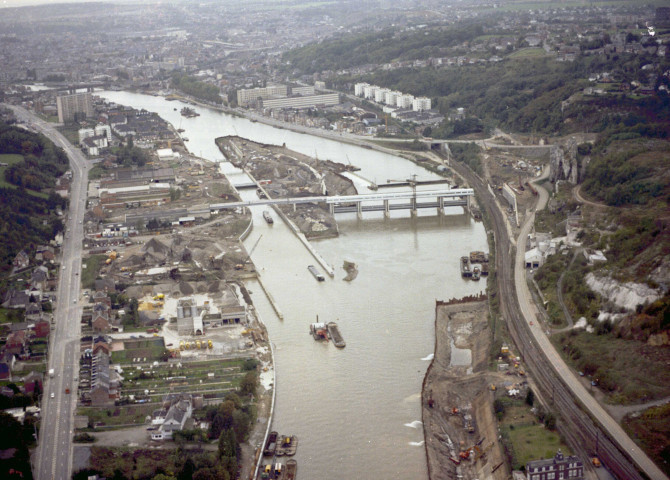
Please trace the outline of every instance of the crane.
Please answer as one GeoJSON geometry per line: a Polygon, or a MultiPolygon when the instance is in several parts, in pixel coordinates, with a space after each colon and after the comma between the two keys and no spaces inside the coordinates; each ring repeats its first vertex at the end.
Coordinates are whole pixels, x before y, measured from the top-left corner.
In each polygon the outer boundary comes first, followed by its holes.
{"type": "Polygon", "coordinates": [[[242,263],[236,265],[235,268],[236,270],[240,270],[244,269],[245,266],[249,260],[263,236],[262,234],[261,234],[252,247],[247,256],[242,263]]]}

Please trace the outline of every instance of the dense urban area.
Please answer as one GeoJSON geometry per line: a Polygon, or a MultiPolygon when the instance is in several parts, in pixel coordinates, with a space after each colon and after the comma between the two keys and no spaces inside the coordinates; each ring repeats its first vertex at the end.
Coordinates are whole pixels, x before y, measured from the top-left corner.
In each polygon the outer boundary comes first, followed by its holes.
{"type": "Polygon", "coordinates": [[[0,476],[7,479],[253,479],[340,478],[518,479],[668,479],[670,463],[670,9],[663,1],[537,2],[349,1],[147,2],[6,3],[0,12],[0,252],[0,476]],[[370,332],[349,320],[353,303],[365,303],[372,317],[382,300],[363,296],[372,282],[403,300],[403,316],[414,319],[428,300],[427,334],[432,351],[416,369],[402,346],[388,357],[373,353],[397,335],[409,345],[415,340],[391,320],[369,328],[386,343],[360,345],[370,332]],[[403,429],[422,432],[420,442],[389,434],[383,418],[364,446],[356,444],[356,424],[373,411],[344,407],[355,371],[369,372],[362,388],[375,399],[398,387],[373,365],[379,357],[394,359],[383,367],[420,390],[390,403],[393,410],[414,409],[403,429]],[[417,258],[358,243],[332,266],[326,242],[362,241],[370,228],[392,238],[411,230],[417,258]],[[421,230],[442,230],[481,228],[481,245],[459,242],[444,253],[428,251],[421,230]],[[300,320],[302,339],[284,332],[314,283],[320,288],[313,302],[337,306],[300,320]],[[445,261],[453,274],[438,293],[425,289],[421,299],[407,295],[414,269],[425,279],[436,278],[445,261]],[[283,239],[311,258],[293,278],[290,254],[267,238],[286,227],[283,239]],[[331,404],[316,404],[310,384],[319,382],[336,397],[331,404]],[[299,377],[304,368],[304,384],[290,385],[292,406],[282,402],[282,379],[299,377]],[[382,259],[385,276],[371,277],[364,267],[369,258],[382,259]],[[337,433],[317,427],[321,418],[339,424],[337,433]],[[315,375],[306,363],[333,362],[315,375]],[[396,160],[410,175],[392,179],[396,160]],[[348,356],[358,362],[333,377],[348,356]],[[316,144],[339,145],[323,156],[316,144]],[[366,457],[368,443],[385,457],[366,457]],[[271,132],[291,132],[289,142],[271,132]]]}

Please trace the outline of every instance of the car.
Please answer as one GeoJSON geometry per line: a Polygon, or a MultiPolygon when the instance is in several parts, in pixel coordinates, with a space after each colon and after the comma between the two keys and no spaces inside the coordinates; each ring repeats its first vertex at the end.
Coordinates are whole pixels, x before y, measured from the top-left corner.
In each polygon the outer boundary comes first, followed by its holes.
{"type": "Polygon", "coordinates": [[[585,374],[581,371],[578,372],[579,376],[583,377],[584,375],[585,374]]]}
{"type": "Polygon", "coordinates": [[[68,388],[66,388],[65,391],[66,394],[70,394],[70,389],[68,388]]]}
{"type": "Polygon", "coordinates": [[[55,398],[55,393],[51,393],[50,396],[50,398],[53,398],[51,399],[55,398]]]}
{"type": "Polygon", "coordinates": [[[75,299],[73,299],[73,304],[76,304],[77,302],[77,300],[75,299]]]}

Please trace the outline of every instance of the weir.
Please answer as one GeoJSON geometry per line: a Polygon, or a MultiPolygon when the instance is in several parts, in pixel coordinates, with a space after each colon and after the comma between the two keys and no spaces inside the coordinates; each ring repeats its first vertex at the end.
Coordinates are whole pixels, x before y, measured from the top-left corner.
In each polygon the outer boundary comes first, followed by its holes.
{"type": "Polygon", "coordinates": [[[455,206],[462,206],[469,210],[470,200],[474,193],[472,189],[467,188],[455,189],[446,188],[433,190],[394,192],[380,192],[368,194],[333,196],[288,197],[277,199],[268,198],[255,200],[213,204],[209,206],[210,210],[219,210],[225,208],[234,208],[267,205],[294,205],[311,203],[315,204],[324,203],[328,205],[332,213],[357,212],[359,215],[367,211],[384,211],[387,216],[391,210],[397,210],[410,209],[414,214],[418,209],[429,208],[435,208],[442,212],[444,207],[455,206]],[[401,201],[409,199],[409,202],[390,203],[392,201],[401,201]],[[429,200],[421,202],[421,199],[429,200]]]}

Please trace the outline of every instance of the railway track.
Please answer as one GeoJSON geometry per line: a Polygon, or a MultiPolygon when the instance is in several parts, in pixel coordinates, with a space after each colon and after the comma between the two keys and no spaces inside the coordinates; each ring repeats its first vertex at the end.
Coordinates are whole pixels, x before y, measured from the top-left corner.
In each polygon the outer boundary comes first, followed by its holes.
{"type": "Polygon", "coordinates": [[[541,397],[552,404],[555,411],[559,413],[557,420],[557,427],[575,453],[583,459],[586,471],[593,477],[595,473],[589,458],[595,455],[605,464],[612,474],[620,479],[642,480],[649,477],[641,475],[628,453],[622,450],[619,446],[584,410],[580,402],[563,382],[546,356],[538,347],[528,325],[523,318],[515,288],[512,247],[504,219],[493,194],[482,180],[468,168],[454,160],[450,166],[466,180],[475,191],[481,207],[487,211],[492,221],[495,241],[496,279],[498,283],[501,313],[506,322],[509,332],[539,388],[541,397]]]}

